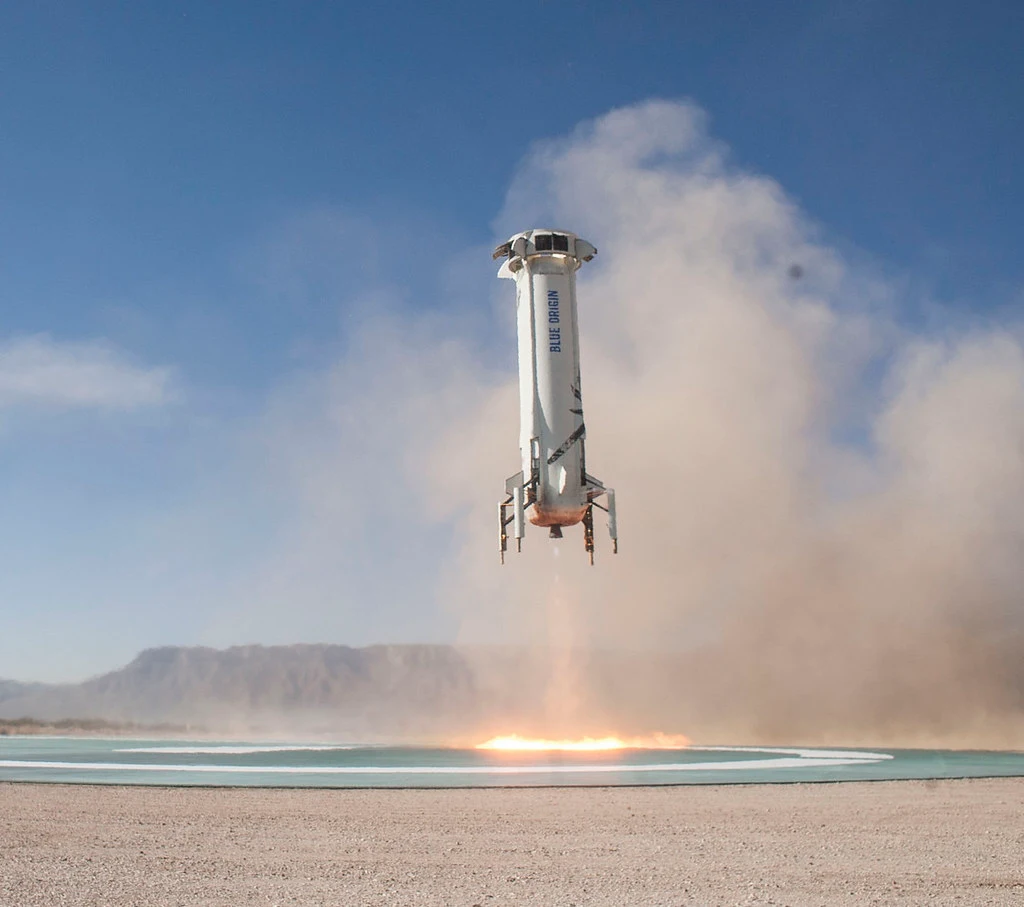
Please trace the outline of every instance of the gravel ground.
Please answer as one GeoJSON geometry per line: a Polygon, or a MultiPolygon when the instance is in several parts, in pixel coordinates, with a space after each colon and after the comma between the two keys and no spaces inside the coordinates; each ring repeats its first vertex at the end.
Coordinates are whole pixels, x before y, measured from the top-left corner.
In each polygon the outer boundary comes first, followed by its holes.
{"type": "Polygon", "coordinates": [[[212,905],[452,905],[458,907],[513,905],[916,904],[1024,904],[1024,779],[659,788],[355,791],[162,788],[0,784],[0,903],[5,907],[212,905]]]}

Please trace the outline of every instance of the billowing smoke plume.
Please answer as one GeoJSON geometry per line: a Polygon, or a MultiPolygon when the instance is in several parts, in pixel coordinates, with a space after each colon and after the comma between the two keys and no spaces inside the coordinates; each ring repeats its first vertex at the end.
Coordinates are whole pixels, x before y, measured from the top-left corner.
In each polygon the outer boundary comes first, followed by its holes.
{"type": "Polygon", "coordinates": [[[631,651],[688,653],[679,670],[650,668],[680,661],[658,657],[634,658],[621,677],[600,680],[607,701],[666,729],[747,739],[926,739],[995,742],[1021,738],[1024,693],[1024,352],[1012,329],[990,327],[920,336],[898,326],[900,308],[882,282],[854,272],[827,248],[775,182],[730,168],[692,105],[656,102],[612,112],[561,141],[537,148],[517,175],[499,224],[498,236],[541,225],[572,229],[600,246],[599,259],[580,274],[581,343],[589,470],[618,489],[622,553],[614,559],[605,543],[594,570],[585,565],[581,542],[570,533],[558,546],[534,532],[523,557],[501,572],[493,566],[495,487],[515,467],[513,381],[465,411],[433,461],[440,501],[465,495],[461,554],[446,579],[445,593],[464,616],[466,638],[492,637],[495,626],[522,630],[533,642],[631,651]]]}
{"type": "MultiPolygon", "coordinates": [[[[360,497],[373,470],[399,468],[409,481],[390,499],[367,501],[367,513],[398,525],[398,511],[411,499],[428,515],[418,528],[455,532],[437,593],[469,642],[530,643],[555,653],[535,723],[562,724],[560,731],[684,732],[703,740],[1000,744],[1024,741],[1024,351],[1014,325],[912,329],[906,305],[884,279],[844,262],[772,180],[738,170],[707,133],[703,113],[688,103],[652,102],[611,112],[561,140],[535,148],[516,175],[493,238],[544,225],[572,230],[598,245],[600,255],[579,275],[582,374],[588,436],[588,470],[618,490],[621,554],[614,558],[598,527],[598,566],[587,567],[578,530],[557,544],[535,531],[503,570],[496,563],[496,507],[504,478],[518,468],[516,384],[510,369],[484,362],[474,337],[454,335],[448,318],[443,346],[429,318],[385,324],[390,368],[356,349],[332,376],[331,423],[349,427],[357,480],[336,493],[360,497]],[[378,379],[349,391],[372,358],[378,379]]],[[[513,288],[494,283],[497,318],[511,350],[513,288]]],[[[353,475],[329,461],[322,474],[353,475]]]]}

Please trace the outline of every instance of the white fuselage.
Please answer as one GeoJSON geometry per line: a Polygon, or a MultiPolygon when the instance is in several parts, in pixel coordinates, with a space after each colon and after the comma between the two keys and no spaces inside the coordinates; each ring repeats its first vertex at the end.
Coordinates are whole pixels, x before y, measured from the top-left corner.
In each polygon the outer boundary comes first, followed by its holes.
{"type": "Polygon", "coordinates": [[[498,274],[516,281],[521,421],[520,443],[523,477],[535,477],[532,506],[528,513],[529,521],[540,526],[571,526],[583,519],[589,501],[585,473],[584,437],[585,433],[581,398],[576,286],[576,272],[582,261],[576,244],[592,253],[592,247],[568,233],[569,252],[535,250],[529,236],[546,232],[537,230],[519,235],[525,242],[512,245],[523,253],[505,264],[498,274]]]}

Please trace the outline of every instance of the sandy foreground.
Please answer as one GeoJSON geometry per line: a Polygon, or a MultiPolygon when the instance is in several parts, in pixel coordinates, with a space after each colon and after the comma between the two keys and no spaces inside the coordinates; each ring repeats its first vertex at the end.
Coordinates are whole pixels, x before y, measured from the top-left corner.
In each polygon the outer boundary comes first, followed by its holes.
{"type": "Polygon", "coordinates": [[[0,903],[5,907],[73,905],[447,905],[493,907],[500,905],[877,904],[1024,904],[1024,779],[994,780],[655,788],[356,791],[159,788],[0,784],[0,903]]]}

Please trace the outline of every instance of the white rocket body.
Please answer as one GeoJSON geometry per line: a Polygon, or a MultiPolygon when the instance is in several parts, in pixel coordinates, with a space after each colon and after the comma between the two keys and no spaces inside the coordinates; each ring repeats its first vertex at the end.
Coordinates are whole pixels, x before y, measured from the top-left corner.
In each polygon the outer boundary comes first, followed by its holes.
{"type": "Polygon", "coordinates": [[[517,234],[496,250],[495,257],[506,257],[498,276],[514,280],[517,288],[517,327],[519,358],[521,473],[505,482],[510,499],[501,507],[501,545],[504,552],[507,522],[514,522],[514,538],[522,539],[524,515],[535,525],[551,528],[553,537],[561,537],[561,528],[584,522],[586,550],[593,556],[592,505],[609,511],[609,527],[615,539],[614,496],[586,472],[585,431],[581,391],[576,271],[596,254],[594,246],[568,232],[536,229],[517,234]],[[607,493],[607,507],[595,503],[595,499],[607,493]],[[514,515],[507,518],[506,508],[511,507],[514,515]]]}
{"type": "Polygon", "coordinates": [[[572,255],[538,254],[513,260],[520,264],[513,273],[508,260],[498,274],[515,280],[517,289],[517,321],[520,393],[520,446],[523,474],[529,477],[532,463],[536,458],[539,472],[534,505],[529,515],[530,523],[542,526],[575,526],[582,518],[588,502],[584,488],[583,444],[584,424],[581,398],[576,289],[576,273],[581,261],[572,255]]]}

